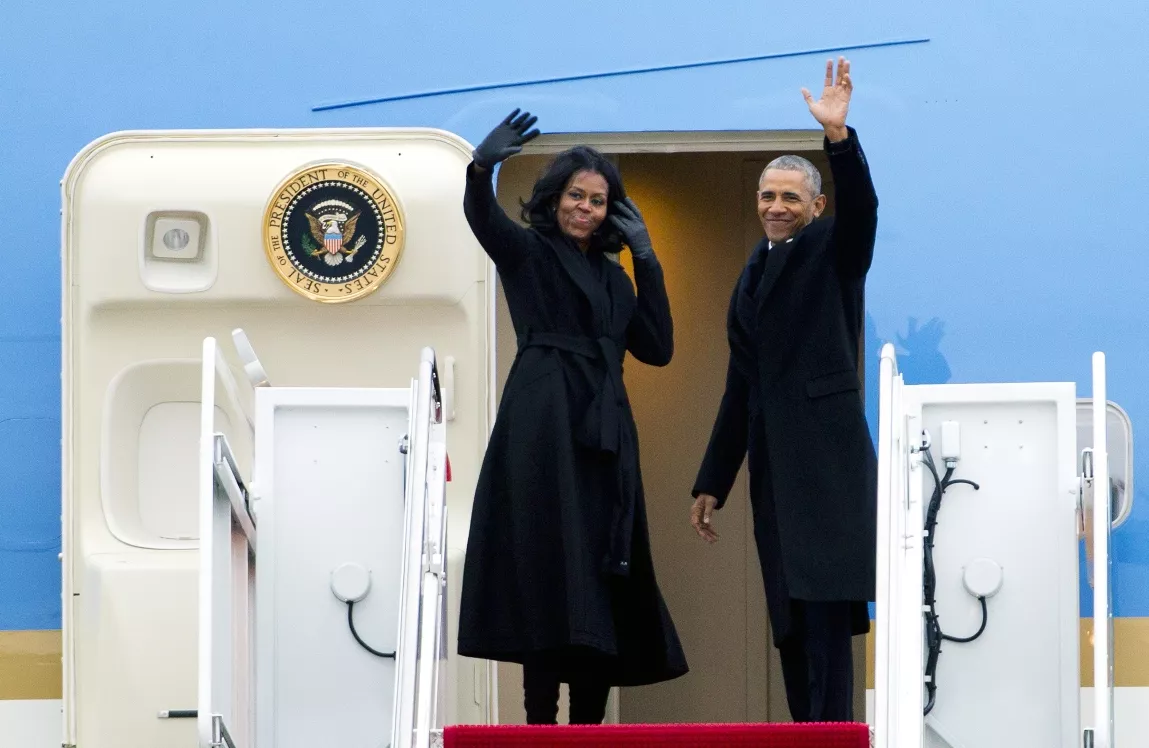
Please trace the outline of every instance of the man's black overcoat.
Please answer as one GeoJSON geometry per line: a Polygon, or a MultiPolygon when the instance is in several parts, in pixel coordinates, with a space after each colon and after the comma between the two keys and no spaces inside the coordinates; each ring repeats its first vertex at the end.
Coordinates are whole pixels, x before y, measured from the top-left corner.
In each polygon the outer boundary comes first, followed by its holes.
{"type": "Polygon", "coordinates": [[[859,337],[863,328],[864,281],[873,257],[878,201],[856,132],[850,127],[847,140],[832,144],[824,139],[834,183],[835,217],[814,221],[789,240],[771,247],[765,238],[754,251],[736,285],[728,312],[728,335],[731,351],[726,388],[693,492],[714,495],[723,505],[747,453],[755,534],[776,643],[790,628],[790,600],[854,601],[854,633],[865,633],[869,625],[865,602],[874,600],[876,536],[876,455],[866,424],[858,370],[859,337]]]}
{"type": "Polygon", "coordinates": [[[673,352],[672,323],[661,267],[656,259],[635,259],[635,285],[620,266],[593,249],[584,254],[566,237],[525,228],[511,220],[496,202],[489,173],[479,174],[469,165],[463,209],[473,232],[498,269],[518,341],[518,352],[509,374],[477,484],[464,569],[458,651],[463,656],[515,662],[544,654],[554,667],[573,674],[588,661],[615,685],[641,685],[670,679],[688,672],[684,654],[655,579],[646,520],[636,428],[622,380],[622,362],[627,351],[644,364],[667,365],[673,352]]]}

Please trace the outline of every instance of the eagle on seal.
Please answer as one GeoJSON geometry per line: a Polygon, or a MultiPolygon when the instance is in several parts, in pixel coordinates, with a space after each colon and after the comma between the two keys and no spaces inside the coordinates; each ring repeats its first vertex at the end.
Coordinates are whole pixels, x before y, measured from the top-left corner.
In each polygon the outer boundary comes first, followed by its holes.
{"type": "Polygon", "coordinates": [[[310,225],[311,234],[320,245],[309,252],[310,256],[315,257],[323,256],[325,263],[331,266],[337,266],[346,260],[350,261],[364,242],[363,237],[352,249],[346,246],[354,239],[356,225],[361,213],[357,212],[348,217],[345,213],[337,212],[326,213],[318,217],[309,211],[306,215],[310,225]]]}

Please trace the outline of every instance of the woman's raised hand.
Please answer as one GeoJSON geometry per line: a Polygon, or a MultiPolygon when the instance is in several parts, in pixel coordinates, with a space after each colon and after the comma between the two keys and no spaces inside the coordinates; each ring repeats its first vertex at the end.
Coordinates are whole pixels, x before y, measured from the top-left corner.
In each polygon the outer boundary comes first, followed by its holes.
{"type": "Polygon", "coordinates": [[[522,112],[517,108],[492,130],[473,152],[473,159],[476,165],[484,169],[489,170],[502,161],[521,151],[522,145],[540,134],[538,129],[528,131],[537,120],[536,116],[531,116],[529,112],[522,112]]]}

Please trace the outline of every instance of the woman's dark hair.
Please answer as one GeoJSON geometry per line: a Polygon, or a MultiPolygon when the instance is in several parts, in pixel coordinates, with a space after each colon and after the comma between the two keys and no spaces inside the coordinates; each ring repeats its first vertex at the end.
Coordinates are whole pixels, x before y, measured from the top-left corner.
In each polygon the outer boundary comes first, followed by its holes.
{"type": "Polygon", "coordinates": [[[530,199],[522,204],[521,217],[533,228],[543,233],[554,233],[560,231],[556,218],[556,206],[572,176],[581,171],[591,171],[602,175],[608,186],[607,216],[602,225],[591,235],[591,248],[606,253],[620,253],[623,240],[622,235],[608,218],[616,212],[614,205],[616,201],[624,200],[626,196],[621,177],[615,166],[600,152],[588,146],[576,146],[558,154],[536,182],[530,199]]]}

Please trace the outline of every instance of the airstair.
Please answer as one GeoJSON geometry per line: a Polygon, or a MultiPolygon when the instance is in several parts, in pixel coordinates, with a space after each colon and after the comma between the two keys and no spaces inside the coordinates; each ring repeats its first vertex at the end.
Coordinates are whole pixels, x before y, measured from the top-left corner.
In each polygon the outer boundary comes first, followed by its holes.
{"type": "Polygon", "coordinates": [[[199,748],[303,747],[315,745],[425,747],[442,743],[446,643],[445,486],[448,470],[443,403],[434,350],[424,349],[408,388],[274,387],[242,329],[232,336],[248,381],[235,381],[215,339],[204,339],[199,466],[200,486],[201,572],[199,587],[199,677],[197,719],[199,748]],[[220,400],[242,400],[242,387],[249,387],[253,405],[247,425],[255,448],[250,472],[239,464],[218,421],[220,400]]]}
{"type": "Polygon", "coordinates": [[[1105,354],[1095,353],[1092,360],[1092,396],[1079,399],[1073,382],[907,385],[899,375],[893,345],[886,345],[881,356],[878,461],[878,557],[874,731],[876,748],[1114,748],[1112,615],[1109,540],[1112,526],[1127,514],[1132,493],[1129,481],[1110,479],[1110,454],[1131,456],[1132,430],[1124,411],[1106,399],[1105,354]],[[1093,616],[1093,710],[1081,708],[1080,619],[1093,616]],[[1093,599],[1092,611],[1079,610],[1079,559],[1082,542],[1093,599]]]}

